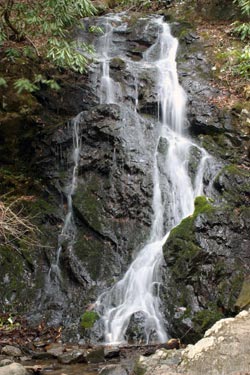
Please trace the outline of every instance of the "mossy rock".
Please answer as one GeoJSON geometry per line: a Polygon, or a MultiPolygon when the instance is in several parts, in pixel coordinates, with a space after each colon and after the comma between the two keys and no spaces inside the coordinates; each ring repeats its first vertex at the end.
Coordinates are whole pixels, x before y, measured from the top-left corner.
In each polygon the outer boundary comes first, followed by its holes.
{"type": "Polygon", "coordinates": [[[250,307],[250,276],[244,280],[244,281],[238,298],[235,304],[236,309],[245,309],[250,307]]]}
{"type": "Polygon", "coordinates": [[[118,57],[113,58],[110,62],[110,66],[112,70],[113,69],[121,70],[125,69],[126,64],[125,61],[118,57]]]}
{"type": "Polygon", "coordinates": [[[18,248],[18,252],[6,245],[0,245],[0,266],[2,274],[2,277],[0,281],[0,304],[5,307],[5,309],[11,312],[16,312],[21,313],[22,311],[26,311],[27,306],[34,297],[34,291],[31,286],[27,287],[27,280],[32,277],[34,269],[34,260],[30,249],[26,249],[18,248]]]}
{"type": "Polygon", "coordinates": [[[98,192],[102,183],[101,179],[98,176],[92,175],[88,181],[83,184],[79,184],[75,194],[73,198],[73,202],[74,206],[77,211],[90,226],[97,232],[102,232],[103,224],[103,205],[101,199],[97,197],[97,192],[98,192]]]}
{"type": "Polygon", "coordinates": [[[216,305],[212,305],[214,306],[209,306],[209,308],[199,311],[195,313],[192,319],[194,326],[194,328],[198,337],[203,335],[205,331],[211,327],[217,321],[225,317],[221,311],[220,311],[216,305]]]}
{"type": "Polygon", "coordinates": [[[231,205],[238,207],[244,205],[249,201],[250,181],[250,175],[249,171],[244,169],[239,166],[234,164],[230,164],[223,168],[215,179],[214,184],[215,188],[218,190],[222,197],[223,201],[228,203],[231,205]]]}
{"type": "Polygon", "coordinates": [[[81,327],[85,329],[89,329],[93,327],[95,323],[99,318],[99,315],[94,311],[87,311],[82,315],[81,320],[81,327]]]}
{"type": "Polygon", "coordinates": [[[104,245],[103,240],[96,238],[91,231],[86,230],[82,229],[82,230],[78,232],[76,240],[74,247],[74,250],[78,258],[84,265],[88,271],[90,275],[93,280],[98,280],[102,272],[103,264],[108,263],[108,252],[103,252],[104,245]]]}
{"type": "Polygon", "coordinates": [[[193,214],[182,220],[181,223],[171,230],[168,240],[169,241],[174,239],[175,238],[179,238],[184,239],[188,241],[192,241],[195,240],[194,235],[194,222],[196,218],[200,215],[205,213],[208,214],[213,212],[214,210],[213,206],[211,204],[208,199],[204,196],[201,196],[196,198],[194,204],[194,209],[195,207],[193,214]]]}
{"type": "Polygon", "coordinates": [[[133,372],[135,375],[143,375],[147,372],[147,368],[146,367],[140,360],[140,357],[135,363],[134,367],[133,372]]]}

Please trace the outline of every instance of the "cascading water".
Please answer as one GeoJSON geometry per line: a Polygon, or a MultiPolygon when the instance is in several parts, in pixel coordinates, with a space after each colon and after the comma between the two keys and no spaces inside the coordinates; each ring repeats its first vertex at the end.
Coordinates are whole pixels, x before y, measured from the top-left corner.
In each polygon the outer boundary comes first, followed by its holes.
{"type": "Polygon", "coordinates": [[[112,43],[113,27],[111,23],[112,20],[121,20],[118,16],[113,15],[112,19],[107,20],[105,27],[104,35],[100,37],[98,50],[99,50],[101,66],[101,79],[99,92],[100,92],[100,104],[107,103],[105,104],[115,103],[117,98],[117,94],[119,90],[119,85],[115,82],[113,80],[110,76],[110,60],[109,51],[112,43]]]}
{"type": "MultiPolygon", "coordinates": [[[[161,282],[160,271],[163,259],[162,248],[168,237],[170,230],[184,218],[193,213],[195,196],[203,194],[203,175],[206,162],[209,157],[206,151],[198,146],[184,135],[186,94],[179,84],[175,59],[178,46],[178,42],[171,34],[169,26],[160,17],[152,17],[149,22],[158,28],[158,37],[155,43],[145,52],[142,61],[133,61],[126,57],[127,70],[133,75],[135,84],[134,95],[134,111],[137,117],[141,115],[137,112],[138,102],[138,86],[141,72],[150,70],[155,73],[154,89],[158,92],[158,117],[153,125],[158,128],[158,136],[155,149],[152,175],[153,179],[153,199],[152,203],[153,215],[150,236],[146,244],[140,251],[122,279],[109,290],[100,295],[96,303],[97,309],[102,318],[105,329],[105,339],[107,343],[120,343],[126,341],[126,333],[131,317],[137,313],[143,314],[145,339],[148,343],[151,339],[162,342],[168,338],[164,326],[164,320],[160,310],[159,286],[161,282]],[[196,149],[200,156],[195,175],[192,179],[188,167],[192,149],[196,149]],[[164,142],[164,153],[160,148],[164,142]]],[[[98,50],[102,67],[101,71],[99,96],[101,103],[117,103],[117,91],[118,83],[110,79],[109,58],[114,26],[110,26],[113,19],[106,16],[106,32],[100,39],[101,48],[98,50]]],[[[119,28],[127,26],[119,24],[119,28]]],[[[121,19],[116,15],[116,21],[121,19]]],[[[123,106],[126,105],[124,97],[123,106]]]]}
{"type": "Polygon", "coordinates": [[[66,206],[66,213],[61,231],[58,237],[58,245],[55,262],[51,264],[47,278],[47,287],[48,293],[54,295],[55,289],[59,290],[59,286],[61,279],[60,261],[60,257],[63,247],[66,246],[68,250],[71,250],[74,242],[76,231],[73,214],[72,200],[75,190],[77,186],[77,178],[79,159],[81,145],[81,141],[79,131],[79,126],[80,114],[74,118],[69,125],[71,132],[72,130],[73,145],[72,156],[73,166],[71,178],[69,184],[65,186],[65,193],[67,201],[66,206]]]}

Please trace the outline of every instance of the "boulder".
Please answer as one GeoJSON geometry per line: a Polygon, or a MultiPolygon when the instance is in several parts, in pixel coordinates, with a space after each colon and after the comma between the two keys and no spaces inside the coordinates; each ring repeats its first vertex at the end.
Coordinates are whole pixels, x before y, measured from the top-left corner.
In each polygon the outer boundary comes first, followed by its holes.
{"type": "Polygon", "coordinates": [[[157,350],[155,354],[149,357],[140,356],[135,365],[134,371],[135,375],[141,375],[139,374],[149,375],[153,373],[155,375],[175,375],[179,374],[198,375],[205,374],[210,375],[233,374],[231,375],[242,374],[248,374],[250,370],[250,338],[249,334],[250,328],[250,311],[243,311],[234,318],[229,318],[220,320],[214,324],[212,328],[205,332],[205,336],[194,345],[188,345],[186,349],[178,350],[171,350],[167,351],[163,349],[157,350]]]}
{"type": "Polygon", "coordinates": [[[104,347],[97,347],[88,351],[88,354],[86,356],[86,361],[89,363],[100,363],[105,361],[104,356],[104,347]]]}
{"type": "Polygon", "coordinates": [[[119,357],[120,355],[120,348],[115,346],[105,346],[104,349],[104,356],[106,359],[110,359],[119,357]]]}
{"type": "Polygon", "coordinates": [[[1,360],[0,361],[0,367],[1,367],[12,364],[14,362],[10,359],[3,359],[1,360]]]}
{"type": "Polygon", "coordinates": [[[18,348],[14,346],[10,345],[7,345],[3,347],[1,352],[6,355],[14,357],[21,357],[22,355],[22,351],[18,348]]]}
{"type": "Polygon", "coordinates": [[[108,365],[102,368],[101,369],[98,374],[101,375],[128,375],[128,371],[121,365],[115,365],[111,364],[113,365],[108,365]]]}
{"type": "Polygon", "coordinates": [[[210,329],[206,332],[204,338],[199,341],[194,345],[190,345],[183,351],[181,364],[179,368],[187,372],[192,375],[199,375],[203,373],[210,375],[232,374],[250,372],[250,364],[249,360],[250,356],[250,338],[249,334],[250,330],[250,311],[243,311],[234,318],[223,319],[219,321],[210,329]]]}
{"type": "Polygon", "coordinates": [[[47,347],[46,348],[46,352],[51,355],[55,357],[58,357],[62,355],[65,350],[64,351],[64,347],[63,345],[54,343],[55,344],[52,344],[47,347]]]}
{"type": "Polygon", "coordinates": [[[9,365],[7,365],[5,366],[0,368],[0,375],[28,375],[28,373],[25,368],[21,364],[17,363],[13,363],[9,365]]]}
{"type": "Polygon", "coordinates": [[[59,362],[63,364],[85,363],[87,362],[86,357],[86,350],[80,349],[71,349],[73,350],[65,351],[67,352],[61,354],[57,357],[59,362]]]}

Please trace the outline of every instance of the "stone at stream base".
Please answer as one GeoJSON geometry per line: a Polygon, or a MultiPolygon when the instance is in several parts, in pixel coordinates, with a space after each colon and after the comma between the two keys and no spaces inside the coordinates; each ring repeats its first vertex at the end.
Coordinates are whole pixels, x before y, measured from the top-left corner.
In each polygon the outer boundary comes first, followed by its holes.
{"type": "Polygon", "coordinates": [[[63,345],[55,343],[52,344],[48,347],[46,348],[46,352],[50,354],[55,357],[59,357],[59,356],[63,355],[64,351],[64,349],[63,345]]]}
{"type": "Polygon", "coordinates": [[[17,363],[13,363],[11,364],[0,368],[0,375],[28,375],[28,373],[24,367],[21,364],[17,363]]]}
{"type": "Polygon", "coordinates": [[[108,365],[104,367],[103,367],[98,374],[99,375],[128,375],[128,373],[126,369],[123,366],[119,365],[108,365]]]}
{"type": "Polygon", "coordinates": [[[85,350],[75,349],[68,352],[66,352],[58,356],[57,358],[60,363],[65,364],[84,363],[86,363],[86,352],[85,350]]]}
{"type": "Polygon", "coordinates": [[[10,359],[4,359],[0,361],[0,367],[6,366],[11,364],[14,362],[10,359]]]}
{"type": "Polygon", "coordinates": [[[93,349],[86,355],[86,361],[89,363],[99,363],[104,362],[104,347],[97,347],[93,349]]]}
{"type": "Polygon", "coordinates": [[[162,374],[167,375],[177,374],[177,365],[181,362],[181,358],[182,350],[175,350],[158,349],[155,354],[149,357],[140,356],[138,360],[135,365],[134,371],[135,375],[153,375],[151,374],[158,375],[162,374]]]}
{"type": "Polygon", "coordinates": [[[16,357],[21,357],[22,355],[22,351],[18,348],[14,346],[8,345],[7,345],[2,348],[1,353],[9,356],[16,357]]]}
{"type": "Polygon", "coordinates": [[[204,374],[209,375],[242,375],[249,374],[250,370],[250,311],[243,311],[234,318],[223,319],[215,323],[205,334],[204,338],[200,340],[194,345],[190,345],[184,350],[175,350],[167,351],[163,349],[158,350],[155,354],[150,357],[146,357],[140,356],[135,365],[134,371],[135,375],[175,375],[179,374],[198,375],[204,374]]]}
{"type": "Polygon", "coordinates": [[[118,358],[120,355],[120,348],[118,347],[105,347],[104,350],[104,355],[105,359],[107,359],[118,358]]]}

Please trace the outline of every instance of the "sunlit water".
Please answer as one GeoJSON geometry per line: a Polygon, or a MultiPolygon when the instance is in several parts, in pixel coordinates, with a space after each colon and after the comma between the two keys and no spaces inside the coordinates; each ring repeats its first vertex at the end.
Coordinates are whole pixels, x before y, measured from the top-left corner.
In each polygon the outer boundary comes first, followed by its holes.
{"type": "MultiPolygon", "coordinates": [[[[149,237],[121,280],[99,297],[96,303],[97,310],[101,316],[105,328],[105,342],[110,343],[122,343],[126,341],[126,333],[131,317],[136,313],[143,314],[144,338],[146,342],[152,341],[165,342],[168,337],[164,323],[159,295],[159,286],[161,282],[161,268],[163,260],[162,248],[168,237],[170,230],[178,224],[185,217],[193,213],[195,197],[203,194],[203,176],[209,157],[206,151],[190,140],[184,133],[184,129],[186,117],[186,95],[179,83],[176,65],[176,57],[178,42],[171,34],[168,24],[164,23],[162,17],[154,17],[148,21],[158,28],[158,37],[155,43],[145,52],[142,61],[135,62],[124,56],[127,68],[134,77],[135,86],[134,93],[134,112],[139,116],[137,109],[138,105],[138,84],[141,71],[150,70],[155,78],[154,87],[158,94],[158,118],[155,119],[154,126],[158,128],[155,151],[152,156],[153,162],[152,178],[153,184],[153,193],[152,208],[153,212],[151,229],[149,237]],[[191,178],[188,168],[191,152],[194,148],[200,156],[197,165],[195,175],[191,178]],[[165,145],[164,153],[159,147],[163,141],[165,145]]],[[[118,16],[114,19],[107,16],[106,20],[105,33],[99,39],[98,55],[100,63],[100,86],[98,92],[100,103],[119,103],[122,96],[122,88],[110,76],[110,50],[112,46],[112,37],[114,29],[113,21],[119,21],[119,27],[126,27],[118,16]]],[[[125,97],[121,102],[126,106],[125,97]]]]}
{"type": "Polygon", "coordinates": [[[76,230],[73,213],[72,200],[75,190],[77,186],[77,179],[79,159],[80,152],[81,146],[81,140],[79,128],[80,114],[69,123],[69,129],[72,133],[73,145],[71,158],[73,163],[73,166],[69,183],[65,187],[66,204],[65,211],[66,211],[62,228],[60,233],[58,237],[58,245],[56,253],[55,261],[52,263],[48,273],[46,283],[47,293],[53,295],[55,292],[55,290],[60,290],[61,275],[60,260],[61,253],[63,249],[63,246],[66,246],[69,251],[72,250],[75,238],[76,230]]]}

